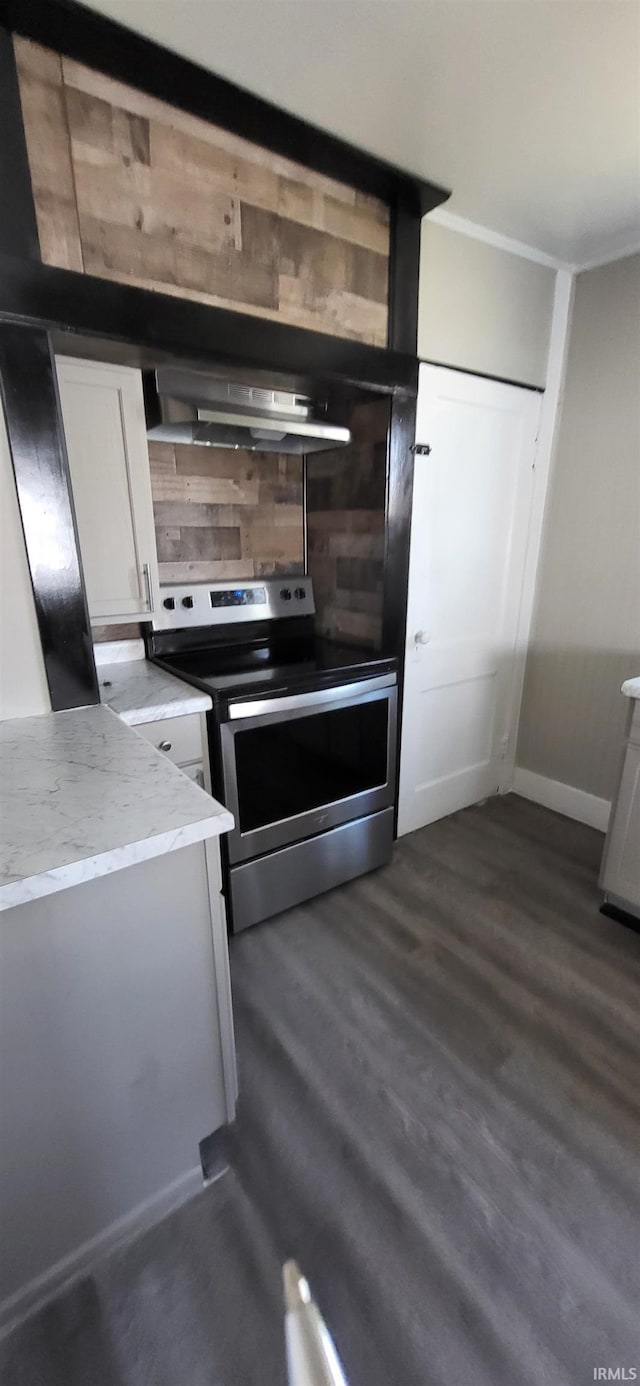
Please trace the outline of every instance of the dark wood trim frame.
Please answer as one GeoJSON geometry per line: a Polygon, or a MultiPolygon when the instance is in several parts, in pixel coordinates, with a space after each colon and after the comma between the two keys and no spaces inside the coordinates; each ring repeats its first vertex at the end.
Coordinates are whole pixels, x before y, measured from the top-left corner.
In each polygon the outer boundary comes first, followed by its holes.
{"type": "Polygon", "coordinates": [[[384,651],[400,656],[404,653],[406,605],[409,559],[409,532],[410,528],[414,461],[412,447],[415,435],[416,398],[395,396],[391,406],[391,420],[389,433],[386,512],[385,598],[383,612],[382,642],[384,651]]]}
{"type": "Polygon", "coordinates": [[[404,202],[398,202],[392,210],[389,273],[389,314],[388,343],[391,350],[410,353],[414,359],[417,351],[418,310],[418,290],[421,226],[421,215],[404,202]]]}
{"type": "Polygon", "coordinates": [[[394,823],[394,836],[397,831],[397,820],[406,642],[406,625],[414,466],[412,447],[415,437],[416,415],[416,398],[395,396],[392,401],[390,426],[388,437],[384,580],[382,632],[382,651],[396,655],[398,663],[398,731],[394,823]]]}
{"type": "Polygon", "coordinates": [[[63,432],[60,421],[55,370],[48,336],[43,330],[0,322],[0,384],[46,671],[53,711],[100,702],[63,432]]]}
{"type": "Polygon", "coordinates": [[[8,30],[21,34],[108,75],[319,172],[393,205],[402,201],[421,216],[446,200],[450,192],[426,180],[396,167],[303,120],[110,19],[71,0],[0,0],[0,23],[8,30]]]}
{"type": "Polygon", "coordinates": [[[0,142],[0,185],[2,189],[3,207],[0,223],[0,252],[40,261],[40,248],[22,115],[18,82],[12,37],[6,30],[0,29],[0,128],[2,135],[0,142]]]}
{"type": "MultiPolygon", "coordinates": [[[[417,378],[416,374],[416,392],[402,397],[398,391],[392,400],[388,441],[382,636],[382,650],[395,653],[398,663],[398,725],[394,835],[397,831],[397,820],[406,642],[406,627],[414,466],[413,442],[415,438],[417,378]]],[[[416,367],[421,218],[410,204],[400,201],[392,211],[389,300],[389,343],[394,349],[411,352],[416,367]]]]}
{"type": "Polygon", "coordinates": [[[417,357],[253,316],[34,262],[0,254],[0,317],[106,338],[188,357],[305,375],[324,382],[339,381],[389,393],[396,389],[415,393],[417,386],[417,357]]]}

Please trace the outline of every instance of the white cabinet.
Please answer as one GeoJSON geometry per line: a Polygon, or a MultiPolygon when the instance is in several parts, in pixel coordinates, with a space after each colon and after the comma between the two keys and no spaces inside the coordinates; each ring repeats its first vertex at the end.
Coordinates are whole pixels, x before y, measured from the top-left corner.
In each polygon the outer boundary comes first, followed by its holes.
{"type": "Polygon", "coordinates": [[[184,715],[136,725],[136,731],[170,759],[192,779],[208,792],[211,792],[206,715],[197,713],[190,713],[184,715]]]}
{"type": "Polygon", "coordinates": [[[58,356],[56,363],[63,421],[91,623],[138,621],[153,614],[158,588],[158,577],[154,522],[141,374],[136,369],[58,356]]]}
{"type": "MultiPolygon", "coordinates": [[[[203,843],[207,870],[221,1050],[228,1121],[233,1121],[238,1089],[228,947],[227,918],[222,883],[219,839],[212,839],[203,843]]],[[[135,730],[167,757],[192,780],[209,793],[212,789],[211,782],[206,713],[189,713],[136,725],[135,730]]]]}
{"type": "Polygon", "coordinates": [[[629,731],[618,792],[613,804],[601,876],[601,885],[609,901],[640,916],[640,700],[635,699],[631,706],[629,731]]]}

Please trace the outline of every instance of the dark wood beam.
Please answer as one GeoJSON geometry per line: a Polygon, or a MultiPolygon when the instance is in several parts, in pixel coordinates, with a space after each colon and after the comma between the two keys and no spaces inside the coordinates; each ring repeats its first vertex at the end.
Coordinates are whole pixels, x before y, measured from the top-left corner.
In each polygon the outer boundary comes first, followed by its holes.
{"type": "Polygon", "coordinates": [[[249,315],[29,261],[0,255],[0,317],[100,337],[194,358],[305,375],[327,383],[350,381],[378,391],[417,392],[417,361],[415,356],[303,329],[249,315]]]}
{"type": "Polygon", "coordinates": [[[383,650],[403,657],[405,645],[405,626],[409,563],[409,548],[413,481],[413,447],[415,435],[416,400],[395,398],[392,402],[388,454],[386,512],[387,518],[383,620],[383,650]]]}
{"type": "Polygon", "coordinates": [[[417,350],[419,262],[420,258],[421,216],[403,201],[393,207],[391,213],[391,234],[389,272],[389,313],[388,344],[391,349],[416,356],[417,350]]]}
{"type": "Polygon", "coordinates": [[[398,760],[396,770],[396,814],[397,810],[406,638],[406,626],[414,463],[412,448],[415,437],[416,399],[395,397],[392,402],[390,427],[388,437],[386,523],[382,632],[382,651],[387,654],[395,654],[398,660],[398,760]]]}
{"type": "MultiPolygon", "coordinates": [[[[416,403],[414,398],[396,396],[392,402],[388,440],[382,639],[383,651],[396,654],[398,662],[398,725],[394,832],[397,831],[397,814],[406,642],[406,625],[413,488],[416,403]]],[[[392,211],[389,298],[389,344],[393,349],[416,354],[418,326],[418,288],[420,253],[421,219],[412,206],[400,201],[392,211]]]]}
{"type": "Polygon", "coordinates": [[[0,322],[0,384],[47,678],[53,711],[99,702],[90,626],[81,567],[64,437],[60,418],[54,364],[46,331],[0,322]]]}

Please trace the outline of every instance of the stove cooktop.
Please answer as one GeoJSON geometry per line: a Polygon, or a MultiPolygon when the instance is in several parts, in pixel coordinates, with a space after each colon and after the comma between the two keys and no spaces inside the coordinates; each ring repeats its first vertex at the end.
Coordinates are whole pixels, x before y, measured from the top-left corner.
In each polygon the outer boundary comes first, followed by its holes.
{"type": "Polygon", "coordinates": [[[155,662],[174,674],[210,693],[218,705],[246,695],[249,689],[253,695],[309,691],[393,671],[398,667],[395,657],[385,656],[318,637],[303,640],[273,641],[250,645],[215,647],[172,653],[162,657],[155,655],[155,662]]]}

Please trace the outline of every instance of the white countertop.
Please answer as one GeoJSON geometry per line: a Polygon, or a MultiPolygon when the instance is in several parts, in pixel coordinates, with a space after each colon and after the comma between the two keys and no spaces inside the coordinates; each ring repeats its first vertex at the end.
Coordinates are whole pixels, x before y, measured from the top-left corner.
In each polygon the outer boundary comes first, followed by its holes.
{"type": "Polygon", "coordinates": [[[93,706],[0,722],[0,816],[2,848],[0,867],[0,909],[5,909],[228,831],[233,827],[233,816],[106,707],[93,706]]]}
{"type": "Polygon", "coordinates": [[[116,658],[104,664],[99,645],[95,647],[97,670],[101,701],[109,706],[123,721],[132,726],[187,714],[208,711],[212,706],[212,699],[208,694],[182,681],[146,660],[142,641],[113,642],[107,645],[104,654],[113,654],[116,658]],[[125,652],[125,645],[131,646],[131,652],[125,652]]]}
{"type": "Polygon", "coordinates": [[[624,695],[630,698],[640,699],[640,676],[638,677],[630,678],[623,683],[621,690],[624,695]]]}

